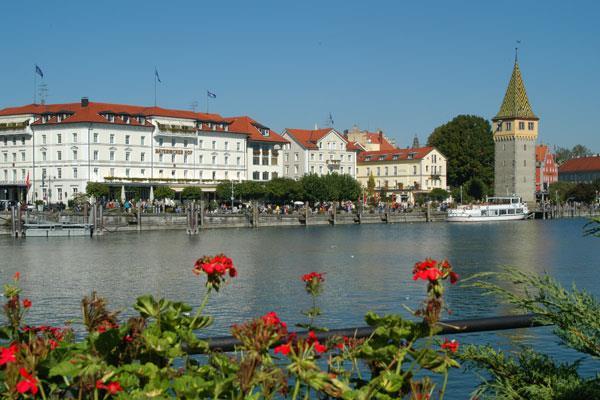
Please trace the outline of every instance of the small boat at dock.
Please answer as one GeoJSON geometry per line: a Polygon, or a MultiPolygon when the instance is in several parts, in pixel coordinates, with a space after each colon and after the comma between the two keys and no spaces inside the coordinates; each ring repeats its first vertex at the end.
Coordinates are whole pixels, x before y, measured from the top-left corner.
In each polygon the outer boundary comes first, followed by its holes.
{"type": "Polygon", "coordinates": [[[529,211],[526,203],[522,202],[521,198],[516,196],[509,196],[505,197],[488,197],[485,202],[480,204],[463,205],[448,210],[447,222],[483,222],[500,221],[523,220],[529,216],[529,211]]]}

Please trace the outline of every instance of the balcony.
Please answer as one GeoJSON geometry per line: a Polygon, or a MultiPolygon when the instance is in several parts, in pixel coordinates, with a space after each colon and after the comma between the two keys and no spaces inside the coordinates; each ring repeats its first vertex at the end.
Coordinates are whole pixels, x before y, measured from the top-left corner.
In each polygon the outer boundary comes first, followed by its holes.
{"type": "Polygon", "coordinates": [[[198,130],[194,127],[191,126],[179,125],[163,124],[157,123],[158,131],[155,136],[161,136],[174,137],[172,136],[181,137],[196,137],[198,130]]]}
{"type": "Polygon", "coordinates": [[[9,136],[20,135],[27,135],[31,136],[31,131],[29,127],[29,121],[27,120],[22,122],[12,122],[0,123],[0,136],[6,136],[11,135],[9,136]]]}

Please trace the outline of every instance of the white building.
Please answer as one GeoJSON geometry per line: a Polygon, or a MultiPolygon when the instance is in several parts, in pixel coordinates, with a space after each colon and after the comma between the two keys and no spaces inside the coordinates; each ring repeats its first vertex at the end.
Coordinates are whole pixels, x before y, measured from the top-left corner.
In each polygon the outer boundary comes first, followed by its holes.
{"type": "Polygon", "coordinates": [[[284,150],[283,169],[284,176],[296,179],[311,173],[322,175],[333,172],[356,176],[356,162],[358,147],[351,143],[341,134],[334,129],[330,128],[311,130],[296,129],[286,128],[281,136],[290,143],[284,150]]]}
{"type": "MultiPolygon", "coordinates": [[[[88,181],[106,182],[113,186],[142,187],[148,192],[150,187],[162,184],[179,189],[187,185],[198,185],[207,190],[212,190],[220,180],[248,180],[248,156],[250,139],[261,133],[258,129],[268,130],[269,134],[262,137],[262,142],[269,143],[272,139],[278,144],[283,141],[280,136],[254,121],[248,124],[238,124],[236,119],[228,119],[217,115],[159,108],[90,102],[85,98],[79,103],[44,105],[31,105],[0,110],[0,198],[23,200],[26,191],[28,201],[43,199],[49,202],[67,202],[76,192],[84,192],[88,181]],[[32,187],[27,191],[27,176],[32,187]]],[[[265,168],[270,178],[281,174],[281,162],[271,162],[265,168]]]]}

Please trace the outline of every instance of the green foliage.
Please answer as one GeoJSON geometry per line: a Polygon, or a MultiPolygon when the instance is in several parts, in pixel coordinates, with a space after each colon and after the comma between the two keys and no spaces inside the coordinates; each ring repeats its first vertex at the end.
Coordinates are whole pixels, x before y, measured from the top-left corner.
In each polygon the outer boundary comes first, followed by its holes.
{"type": "Polygon", "coordinates": [[[592,235],[598,237],[600,237],[600,217],[595,217],[590,220],[584,227],[584,235],[587,236],[592,235]]]}
{"type": "Polygon", "coordinates": [[[439,188],[435,188],[431,190],[429,194],[429,198],[434,201],[441,202],[445,200],[449,197],[449,192],[443,189],[439,188]]]}
{"type": "Polygon", "coordinates": [[[203,196],[201,188],[197,186],[188,186],[183,189],[182,194],[182,198],[186,200],[200,200],[203,196]]]}
{"type": "Polygon", "coordinates": [[[528,348],[521,348],[511,357],[507,356],[504,352],[495,350],[490,346],[477,346],[469,345],[464,348],[459,357],[465,362],[467,367],[485,370],[491,376],[484,381],[473,395],[473,398],[511,400],[532,399],[547,400],[555,399],[572,400],[583,400],[600,398],[600,378],[581,378],[577,371],[578,362],[571,364],[556,364],[546,355],[540,354],[528,348]]]}
{"type": "Polygon", "coordinates": [[[97,182],[88,182],[86,188],[86,192],[89,196],[94,197],[97,199],[103,198],[108,198],[109,194],[109,187],[105,184],[97,182]]]}
{"type": "Polygon", "coordinates": [[[569,197],[569,193],[575,185],[575,184],[571,182],[562,181],[558,181],[550,184],[548,188],[548,198],[551,202],[555,203],[558,195],[558,203],[562,203],[566,202],[569,197]]]}
{"type": "Polygon", "coordinates": [[[488,191],[488,189],[483,181],[476,177],[472,177],[466,184],[464,190],[466,190],[467,195],[471,198],[476,200],[480,200],[484,199],[488,191]]]}
{"type": "Polygon", "coordinates": [[[325,180],[316,174],[309,174],[304,176],[300,180],[300,184],[301,184],[307,200],[311,202],[311,203],[331,200],[330,195],[330,191],[326,184],[325,180]]]}
{"type": "Polygon", "coordinates": [[[303,189],[299,181],[289,178],[275,178],[265,184],[266,197],[268,201],[279,203],[288,203],[304,199],[303,189]]]}
{"type": "Polygon", "coordinates": [[[486,119],[471,115],[459,115],[449,122],[434,129],[428,139],[428,146],[435,146],[447,159],[447,174],[448,185],[455,187],[466,184],[471,178],[478,178],[487,187],[492,187],[494,179],[494,145],[491,127],[486,119]]]}
{"type": "Polygon", "coordinates": [[[175,191],[169,187],[167,186],[158,186],[154,191],[154,195],[155,199],[159,200],[168,199],[173,199],[175,196],[175,191]]]}

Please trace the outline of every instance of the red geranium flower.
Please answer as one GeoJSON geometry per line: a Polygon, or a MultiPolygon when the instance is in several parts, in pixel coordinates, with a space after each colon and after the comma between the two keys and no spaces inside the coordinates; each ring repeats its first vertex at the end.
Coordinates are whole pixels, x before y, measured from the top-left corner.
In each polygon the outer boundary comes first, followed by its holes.
{"type": "Polygon", "coordinates": [[[459,275],[453,271],[450,271],[449,274],[451,284],[455,284],[459,279],[459,275]]]}
{"type": "Polygon", "coordinates": [[[20,272],[15,272],[14,276],[13,277],[14,280],[17,281],[20,279],[20,272]]]}
{"type": "Polygon", "coordinates": [[[0,366],[6,364],[17,361],[16,360],[16,358],[15,354],[17,350],[17,346],[13,344],[9,347],[8,348],[0,347],[0,366]]]}
{"type": "Polygon", "coordinates": [[[218,288],[219,285],[227,273],[232,278],[237,276],[237,271],[234,266],[232,259],[222,254],[220,254],[213,257],[204,256],[196,261],[194,265],[193,274],[200,275],[205,272],[209,278],[207,284],[213,285],[218,288]]]}
{"type": "Polygon", "coordinates": [[[123,390],[119,382],[117,381],[109,382],[108,384],[104,384],[101,380],[97,380],[96,385],[96,389],[103,390],[107,390],[109,394],[114,395],[123,390]]]}
{"type": "Polygon", "coordinates": [[[429,268],[431,269],[420,270],[415,273],[412,280],[416,280],[420,279],[424,280],[435,281],[441,277],[443,273],[436,268],[429,268]]]}
{"type": "Polygon", "coordinates": [[[291,350],[291,345],[288,341],[288,343],[280,345],[274,348],[274,352],[275,354],[279,353],[283,355],[287,356],[291,350]]]}
{"type": "Polygon", "coordinates": [[[23,307],[27,309],[31,307],[32,306],[32,302],[27,298],[23,300],[23,307]]]}
{"type": "Polygon", "coordinates": [[[315,278],[317,282],[324,282],[324,273],[312,272],[303,275],[301,279],[305,282],[308,283],[312,282],[315,278]]]}
{"type": "Polygon", "coordinates": [[[447,350],[448,350],[453,353],[454,353],[458,350],[459,344],[459,342],[455,340],[451,340],[445,339],[444,343],[442,343],[441,348],[447,350]]]}
{"type": "Polygon", "coordinates": [[[19,373],[24,379],[18,382],[16,386],[17,392],[21,394],[26,394],[24,393],[31,392],[34,396],[38,391],[38,380],[33,375],[29,374],[25,368],[21,368],[19,373]]]}

